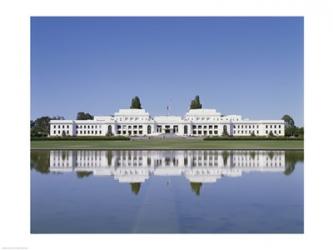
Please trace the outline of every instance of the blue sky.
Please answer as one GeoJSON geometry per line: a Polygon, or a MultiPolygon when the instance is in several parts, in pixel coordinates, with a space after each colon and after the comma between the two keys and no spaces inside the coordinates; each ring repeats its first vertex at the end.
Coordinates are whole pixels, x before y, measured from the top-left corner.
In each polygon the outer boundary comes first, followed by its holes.
{"type": "Polygon", "coordinates": [[[46,115],[52,116],[60,115],[68,119],[74,119],[77,112],[82,111],[97,115],[111,115],[120,108],[128,108],[133,96],[139,96],[143,107],[152,115],[167,114],[166,106],[170,106],[169,114],[184,115],[195,95],[199,95],[204,108],[215,108],[223,114],[238,114],[251,119],[279,119],[285,114],[289,114],[294,118],[297,125],[303,125],[303,17],[128,17],[31,17],[31,119],[46,115]]]}

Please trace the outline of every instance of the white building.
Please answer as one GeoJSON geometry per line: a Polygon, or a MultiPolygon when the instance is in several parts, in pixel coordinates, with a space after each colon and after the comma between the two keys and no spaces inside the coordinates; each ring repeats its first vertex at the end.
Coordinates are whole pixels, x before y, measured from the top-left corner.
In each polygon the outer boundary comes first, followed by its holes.
{"type": "Polygon", "coordinates": [[[50,172],[90,172],[96,176],[112,176],[121,183],[143,183],[152,176],[183,176],[191,182],[212,183],[224,176],[233,177],[240,177],[243,173],[254,172],[275,172],[282,173],[286,170],[285,151],[257,151],[239,150],[235,151],[211,150],[179,150],[175,151],[133,150],[102,151],[90,150],[71,151],[63,150],[50,151],[50,172]]]}
{"type": "Polygon", "coordinates": [[[284,136],[285,132],[285,125],[283,120],[255,120],[243,119],[238,115],[231,115],[223,116],[214,109],[192,109],[187,112],[184,117],[178,116],[158,116],[152,117],[143,109],[121,109],[112,116],[95,116],[93,120],[50,120],[50,136],[61,136],[65,134],[69,136],[105,136],[109,134],[127,136],[156,136],[170,134],[177,136],[220,136],[226,133],[232,136],[267,136],[271,133],[276,136],[284,136]]]}

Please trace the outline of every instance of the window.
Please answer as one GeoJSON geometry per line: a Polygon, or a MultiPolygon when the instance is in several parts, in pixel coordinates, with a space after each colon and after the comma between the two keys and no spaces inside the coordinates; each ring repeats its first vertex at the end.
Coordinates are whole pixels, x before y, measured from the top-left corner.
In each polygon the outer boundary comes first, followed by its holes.
{"type": "Polygon", "coordinates": [[[266,129],[266,134],[268,134],[268,131],[266,129]]]}
{"type": "Polygon", "coordinates": [[[257,131],[256,131],[258,135],[259,133],[258,129],[257,131]]]}
{"type": "Polygon", "coordinates": [[[62,124],[62,128],[65,128],[64,124],[63,126],[62,124]]]}
{"type": "Polygon", "coordinates": [[[102,131],[100,129],[99,133],[102,134],[102,131]]]}
{"type": "Polygon", "coordinates": [[[281,128],[281,125],[277,126],[280,128],[281,128]]]}
{"type": "Polygon", "coordinates": [[[268,125],[265,126],[267,130],[268,126],[268,125]]]}
{"type": "Polygon", "coordinates": [[[54,125],[53,128],[56,128],[56,125],[54,125]]]}
{"type": "Polygon", "coordinates": [[[69,128],[69,125],[67,125],[67,128],[69,128]]]}
{"type": "Polygon", "coordinates": [[[184,127],[184,134],[187,134],[188,132],[188,128],[186,124],[184,127]]]}

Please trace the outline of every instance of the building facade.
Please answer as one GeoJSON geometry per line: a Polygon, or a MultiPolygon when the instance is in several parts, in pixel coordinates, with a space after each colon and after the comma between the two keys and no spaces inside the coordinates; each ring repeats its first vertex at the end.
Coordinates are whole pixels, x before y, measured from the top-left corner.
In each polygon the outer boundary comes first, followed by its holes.
{"type": "Polygon", "coordinates": [[[272,134],[275,136],[284,136],[285,132],[285,124],[283,120],[254,120],[244,119],[239,115],[222,115],[214,109],[192,109],[187,112],[184,117],[178,116],[158,116],[152,117],[143,109],[121,109],[112,116],[95,116],[93,120],[50,120],[50,136],[105,136],[109,135],[128,136],[159,136],[163,135],[186,136],[219,136],[223,135],[238,136],[268,136],[272,134]]]}

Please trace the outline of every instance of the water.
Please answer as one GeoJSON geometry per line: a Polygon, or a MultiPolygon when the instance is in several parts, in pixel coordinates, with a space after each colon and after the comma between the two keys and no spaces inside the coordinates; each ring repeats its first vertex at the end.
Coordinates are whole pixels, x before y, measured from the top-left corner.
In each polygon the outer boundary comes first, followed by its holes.
{"type": "Polygon", "coordinates": [[[114,151],[92,150],[73,150],[39,151],[31,150],[31,233],[303,233],[303,157],[303,151],[228,151],[216,150],[154,151],[114,151]]]}

